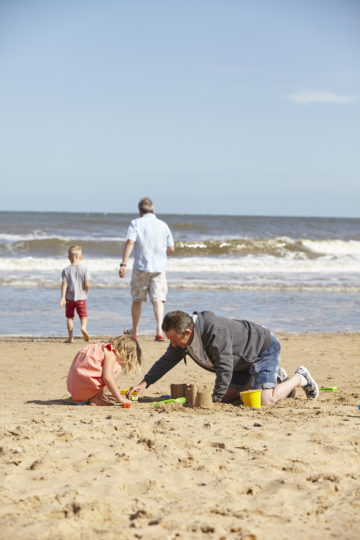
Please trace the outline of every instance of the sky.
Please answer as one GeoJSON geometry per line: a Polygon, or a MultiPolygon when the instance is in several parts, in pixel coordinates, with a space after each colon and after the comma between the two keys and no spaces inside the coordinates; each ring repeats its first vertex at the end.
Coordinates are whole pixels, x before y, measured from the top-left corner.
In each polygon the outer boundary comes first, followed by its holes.
{"type": "Polygon", "coordinates": [[[360,217],[360,0],[0,0],[0,210],[92,212],[135,212],[140,197],[151,196],[157,213],[360,217]]]}

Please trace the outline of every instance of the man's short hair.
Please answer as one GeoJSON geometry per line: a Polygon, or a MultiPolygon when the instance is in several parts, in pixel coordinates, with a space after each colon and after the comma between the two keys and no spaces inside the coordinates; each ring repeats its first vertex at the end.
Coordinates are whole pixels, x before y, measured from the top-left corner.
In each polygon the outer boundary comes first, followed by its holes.
{"type": "Polygon", "coordinates": [[[151,199],[147,197],[145,197],[139,201],[138,206],[139,210],[141,210],[145,213],[152,213],[154,210],[154,205],[151,199]]]}
{"type": "Polygon", "coordinates": [[[183,311],[174,311],[166,314],[163,321],[162,326],[162,330],[165,332],[169,331],[173,329],[178,334],[184,336],[186,329],[194,329],[194,322],[191,316],[183,311]]]}

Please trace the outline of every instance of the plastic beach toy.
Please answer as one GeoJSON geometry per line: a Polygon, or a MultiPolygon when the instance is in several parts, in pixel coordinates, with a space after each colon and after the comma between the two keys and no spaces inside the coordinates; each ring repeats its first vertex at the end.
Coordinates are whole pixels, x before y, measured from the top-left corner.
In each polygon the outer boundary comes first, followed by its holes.
{"type": "Polygon", "coordinates": [[[122,406],[124,408],[130,408],[131,406],[131,405],[127,403],[123,403],[122,406]]]}
{"type": "Polygon", "coordinates": [[[322,391],[336,391],[334,392],[338,391],[338,387],[336,386],[330,386],[328,387],[319,387],[319,390],[322,391]]]}
{"type": "Polygon", "coordinates": [[[245,391],[240,393],[243,402],[246,407],[262,408],[261,407],[261,390],[248,390],[250,391],[245,391]]]}
{"type": "MultiPolygon", "coordinates": [[[[138,399],[137,392],[134,392],[130,397],[129,399],[132,401],[137,401],[138,399]]],[[[124,395],[130,390],[128,389],[124,389],[120,390],[120,392],[123,396],[124,395]]]]}
{"type": "Polygon", "coordinates": [[[176,398],[163,400],[161,401],[151,402],[152,405],[164,404],[171,403],[186,403],[186,397],[179,397],[181,398],[176,398]]]}

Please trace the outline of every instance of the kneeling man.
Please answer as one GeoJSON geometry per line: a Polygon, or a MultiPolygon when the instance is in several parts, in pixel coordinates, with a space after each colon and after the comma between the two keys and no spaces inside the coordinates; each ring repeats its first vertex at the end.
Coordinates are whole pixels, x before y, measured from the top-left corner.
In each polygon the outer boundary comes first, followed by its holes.
{"type": "Polygon", "coordinates": [[[239,398],[239,392],[248,389],[262,389],[261,397],[262,405],[272,405],[294,393],[295,387],[302,387],[309,399],[316,399],[319,394],[318,386],[306,367],[299,366],[292,377],[288,378],[284,369],[279,367],[280,361],[280,344],[276,337],[267,328],[250,321],[229,319],[215,314],[209,311],[195,312],[190,315],[182,311],[174,311],[166,314],[162,324],[162,328],[170,344],[164,355],[153,365],[140,383],[130,388],[128,396],[137,391],[140,396],[149,386],[157,381],[182,360],[186,361],[186,355],[190,356],[199,366],[215,373],[215,384],[212,398],[214,402],[228,402],[239,398]]]}

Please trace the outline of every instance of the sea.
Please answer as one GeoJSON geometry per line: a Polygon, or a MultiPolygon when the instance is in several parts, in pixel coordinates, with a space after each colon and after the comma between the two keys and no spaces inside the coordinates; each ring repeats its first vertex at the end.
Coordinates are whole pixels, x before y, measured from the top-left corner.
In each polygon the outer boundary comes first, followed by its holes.
{"type": "MultiPolygon", "coordinates": [[[[170,225],[175,241],[175,253],[168,258],[167,273],[169,290],[165,311],[179,309],[190,313],[195,310],[209,310],[226,317],[252,320],[270,328],[274,332],[331,332],[360,331],[360,219],[211,215],[157,214],[170,225]]],[[[83,250],[83,263],[89,267],[91,287],[88,298],[88,329],[91,335],[118,335],[126,328],[131,327],[131,300],[129,288],[132,260],[128,264],[127,278],[120,280],[118,272],[129,223],[137,214],[127,214],[44,212],[0,212],[0,336],[66,337],[66,323],[64,309],[59,306],[62,269],[69,264],[67,253],[69,246],[79,243],[83,250]]],[[[154,335],[155,325],[151,302],[145,302],[138,332],[144,335],[154,335]]],[[[80,335],[79,321],[75,319],[75,334],[80,335]]]]}

